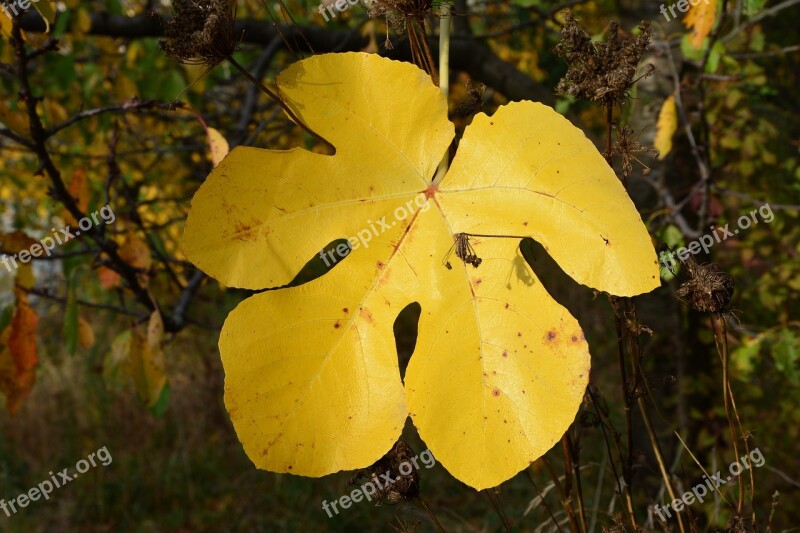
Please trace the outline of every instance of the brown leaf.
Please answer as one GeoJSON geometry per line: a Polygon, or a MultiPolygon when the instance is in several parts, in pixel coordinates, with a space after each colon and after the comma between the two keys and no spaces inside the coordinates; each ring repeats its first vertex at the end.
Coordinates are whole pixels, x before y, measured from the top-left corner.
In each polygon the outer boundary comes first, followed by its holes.
{"type": "Polygon", "coordinates": [[[0,351],[0,387],[6,399],[6,408],[10,415],[16,414],[24,397],[28,395],[35,381],[35,371],[38,359],[37,354],[36,331],[39,319],[37,315],[28,302],[26,293],[20,290],[15,290],[17,304],[15,312],[11,322],[0,334],[0,343],[3,347],[0,351]]]}

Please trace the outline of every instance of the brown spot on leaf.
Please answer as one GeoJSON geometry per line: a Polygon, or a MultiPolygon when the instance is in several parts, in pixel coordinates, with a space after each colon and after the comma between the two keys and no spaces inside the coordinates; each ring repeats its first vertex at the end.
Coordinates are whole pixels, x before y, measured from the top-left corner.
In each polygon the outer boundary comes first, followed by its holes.
{"type": "Polygon", "coordinates": [[[256,220],[254,220],[247,224],[245,224],[237,221],[234,226],[235,237],[240,240],[245,241],[249,240],[252,241],[257,239],[258,235],[258,231],[254,228],[258,227],[261,223],[256,220]]]}
{"type": "Polygon", "coordinates": [[[551,342],[556,339],[557,335],[556,330],[552,329],[546,333],[546,340],[551,342]]]}
{"type": "Polygon", "coordinates": [[[504,309],[509,309],[510,305],[509,303],[506,303],[504,307],[506,308],[504,309]]]}
{"type": "Polygon", "coordinates": [[[343,307],[343,312],[346,313],[350,312],[349,311],[349,309],[345,307],[344,309],[343,307]]]}
{"type": "Polygon", "coordinates": [[[370,324],[374,324],[374,320],[372,314],[367,309],[363,307],[359,309],[359,313],[362,319],[366,322],[370,324]]]}
{"type": "Polygon", "coordinates": [[[339,321],[337,320],[334,325],[334,328],[337,329],[341,327],[341,325],[339,321]]]}
{"type": "Polygon", "coordinates": [[[502,354],[503,357],[508,357],[508,353],[505,349],[502,354]]]}
{"type": "Polygon", "coordinates": [[[385,265],[381,260],[377,261],[376,265],[378,269],[382,269],[386,266],[385,265]]]}
{"type": "Polygon", "coordinates": [[[493,396],[498,397],[500,396],[500,392],[499,390],[495,388],[492,392],[493,396]]]}
{"type": "Polygon", "coordinates": [[[520,332],[518,332],[517,336],[520,337],[522,337],[522,333],[520,332]]]}

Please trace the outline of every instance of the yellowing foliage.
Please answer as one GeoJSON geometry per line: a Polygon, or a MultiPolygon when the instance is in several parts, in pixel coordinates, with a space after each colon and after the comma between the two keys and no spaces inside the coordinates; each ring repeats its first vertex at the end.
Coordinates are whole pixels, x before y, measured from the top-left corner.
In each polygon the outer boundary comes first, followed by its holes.
{"type": "Polygon", "coordinates": [[[229,144],[225,138],[217,129],[208,127],[207,130],[208,141],[210,150],[210,157],[214,167],[218,166],[219,164],[229,152],[229,144]]]}
{"type": "Polygon", "coordinates": [[[670,95],[662,105],[658,118],[656,135],[654,141],[654,147],[658,152],[658,158],[663,160],[668,155],[672,148],[672,140],[678,126],[677,111],[675,99],[675,95],[670,95]]]}
{"type": "Polygon", "coordinates": [[[335,157],[295,149],[284,152],[239,147],[233,150],[208,178],[194,198],[185,231],[184,248],[188,258],[226,285],[258,289],[286,284],[331,241],[348,237],[354,250],[345,258],[328,255],[338,265],[320,278],[298,287],[260,293],[244,301],[228,316],[219,339],[226,376],[225,402],[245,451],[259,468],[312,476],[369,466],[392,447],[409,413],[432,454],[457,478],[477,489],[498,485],[530,464],[557,442],[574,418],[589,377],[589,351],[577,321],[547,293],[518,250],[520,236],[536,238],[569,275],[582,284],[619,295],[636,295],[659,286],[655,253],[637,211],[611,169],[584,134],[549,107],[531,102],[511,103],[490,117],[479,113],[466,131],[450,170],[439,183],[430,181],[453,136],[446,100],[427,75],[413,66],[362,53],[318,55],[293,65],[277,78],[281,92],[303,121],[337,147],[335,157]],[[403,384],[400,378],[392,325],[399,312],[412,302],[421,304],[418,341],[403,384]],[[457,235],[467,233],[478,263],[459,250],[445,261],[457,235]]]}
{"type": "Polygon", "coordinates": [[[690,39],[690,43],[696,48],[700,48],[703,42],[710,32],[714,24],[717,7],[717,0],[705,0],[698,2],[690,8],[683,21],[684,24],[687,28],[692,30],[690,39]]]}

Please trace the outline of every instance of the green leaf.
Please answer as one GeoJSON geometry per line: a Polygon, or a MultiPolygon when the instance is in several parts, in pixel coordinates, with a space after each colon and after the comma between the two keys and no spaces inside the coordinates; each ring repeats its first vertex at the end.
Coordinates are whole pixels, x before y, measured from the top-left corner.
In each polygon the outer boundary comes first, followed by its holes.
{"type": "Polygon", "coordinates": [[[750,17],[759,13],[763,8],[766,0],[745,0],[744,5],[744,14],[750,17]]]}
{"type": "Polygon", "coordinates": [[[797,365],[800,361],[800,338],[791,330],[786,329],[780,332],[778,340],[775,345],[773,355],[777,370],[784,374],[793,386],[800,386],[800,366],[797,365]]]}
{"type": "Polygon", "coordinates": [[[168,383],[162,389],[159,397],[155,404],[151,408],[150,406],[150,411],[154,416],[159,417],[163,415],[166,411],[168,407],[171,394],[171,389],[168,383]]]}
{"type": "Polygon", "coordinates": [[[739,372],[746,378],[754,371],[755,361],[759,355],[764,336],[758,336],[752,339],[745,339],[739,347],[732,352],[731,358],[739,372]]]}

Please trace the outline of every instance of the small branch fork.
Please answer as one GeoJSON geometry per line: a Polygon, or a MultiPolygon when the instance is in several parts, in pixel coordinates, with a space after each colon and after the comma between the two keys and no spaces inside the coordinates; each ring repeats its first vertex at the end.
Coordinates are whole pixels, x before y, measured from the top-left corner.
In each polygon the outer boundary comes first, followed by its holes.
{"type": "MultiPolygon", "coordinates": [[[[109,113],[120,114],[161,109],[172,111],[180,107],[177,103],[168,104],[151,101],[132,100],[123,104],[84,111],[50,128],[45,128],[36,108],[37,99],[34,95],[31,87],[29,67],[31,60],[48,51],[56,48],[57,44],[54,39],[41,49],[31,53],[27,53],[19,24],[14,20],[10,41],[14,51],[15,64],[12,72],[19,81],[19,98],[26,111],[30,137],[26,137],[5,128],[0,129],[0,135],[13,141],[32,151],[36,155],[39,165],[37,174],[46,176],[50,183],[49,194],[62,205],[77,221],[87,216],[80,208],[76,200],[70,193],[61,173],[52,158],[47,147],[47,141],[56,134],[83,120],[109,113]]],[[[175,333],[191,321],[186,316],[189,300],[194,296],[205,277],[197,271],[185,287],[173,276],[182,291],[172,314],[168,315],[163,313],[150,290],[141,282],[140,275],[144,273],[122,258],[117,243],[108,237],[103,226],[94,225],[82,232],[95,244],[91,251],[82,251],[78,254],[92,253],[96,256],[103,255],[105,259],[103,264],[119,274],[136,301],[148,314],[157,311],[162,312],[166,330],[175,333]]],[[[110,306],[81,301],[82,305],[109,310],[126,315],[137,316],[142,315],[124,307],[110,306]]],[[[31,294],[58,300],[50,291],[30,289],[31,294]]],[[[63,253],[60,258],[75,255],[71,253],[63,253]]],[[[114,142],[111,155],[109,161],[113,161],[114,142]]]]}

